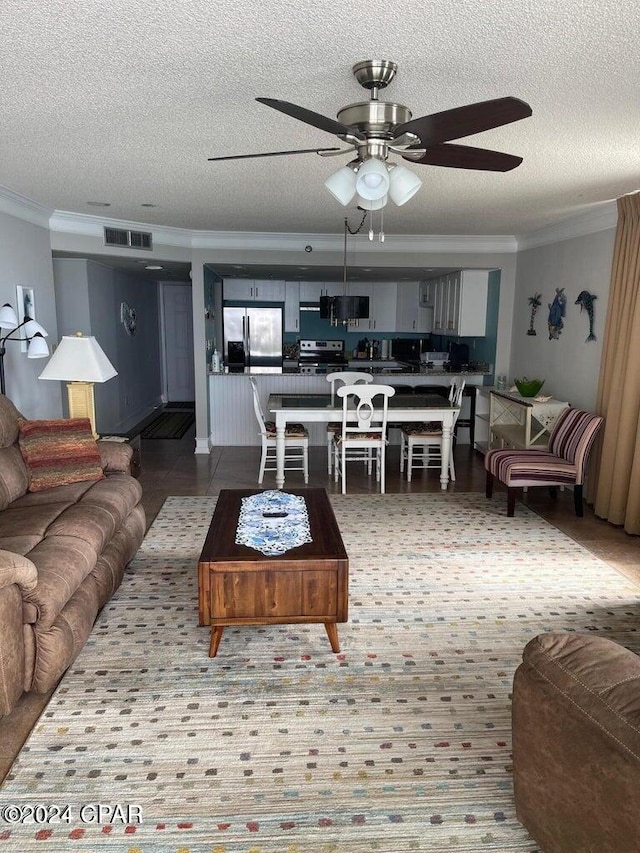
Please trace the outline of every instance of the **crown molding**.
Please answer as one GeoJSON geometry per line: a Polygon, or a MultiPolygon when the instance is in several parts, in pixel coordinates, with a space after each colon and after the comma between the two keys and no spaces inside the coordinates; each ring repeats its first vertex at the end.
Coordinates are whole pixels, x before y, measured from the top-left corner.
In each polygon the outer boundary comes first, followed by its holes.
{"type": "Polygon", "coordinates": [[[0,185],[0,212],[1,212],[43,228],[48,228],[52,210],[27,197],[20,194],[4,186],[0,185]]]}
{"type": "Polygon", "coordinates": [[[192,248],[192,232],[188,230],[158,225],[78,213],[67,211],[54,210],[49,220],[49,227],[52,232],[64,233],[87,237],[96,237],[103,239],[105,226],[127,230],[150,231],[153,235],[154,248],[156,244],[192,248]]]}
{"type": "Polygon", "coordinates": [[[617,204],[615,200],[610,200],[584,213],[578,214],[563,221],[531,233],[518,237],[517,242],[518,251],[524,250],[583,236],[616,227],[617,223],[617,204]]]}
{"type": "MultiPolygon", "coordinates": [[[[167,226],[50,209],[0,184],[0,211],[54,232],[102,238],[104,226],[134,230],[152,231],[155,248],[160,245],[192,249],[286,251],[299,251],[309,244],[319,252],[333,252],[342,250],[344,238],[342,234],[289,234],[262,232],[195,231],[167,226]]],[[[617,223],[617,203],[614,199],[598,205],[591,210],[576,215],[554,225],[523,235],[386,235],[384,244],[377,240],[369,241],[364,234],[350,237],[351,241],[366,245],[372,254],[398,252],[409,254],[440,253],[508,254],[593,233],[615,227],[617,223]]]]}

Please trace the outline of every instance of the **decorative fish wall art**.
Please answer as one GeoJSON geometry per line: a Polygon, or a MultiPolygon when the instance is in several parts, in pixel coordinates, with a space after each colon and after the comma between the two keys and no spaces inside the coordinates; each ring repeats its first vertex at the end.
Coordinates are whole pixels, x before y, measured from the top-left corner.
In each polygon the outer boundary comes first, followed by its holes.
{"type": "Polygon", "coordinates": [[[549,304],[548,328],[549,334],[549,340],[558,339],[564,326],[563,318],[565,315],[567,298],[564,292],[564,288],[556,288],[556,294],[553,302],[549,304]]]}
{"type": "Polygon", "coordinates": [[[589,334],[585,341],[585,342],[596,341],[596,337],[594,334],[594,302],[597,296],[585,290],[580,292],[574,304],[580,305],[580,312],[585,309],[587,313],[589,321],[589,334]]]}
{"type": "Polygon", "coordinates": [[[533,297],[529,297],[528,302],[530,309],[530,321],[529,328],[526,334],[534,336],[537,334],[534,328],[534,321],[537,310],[540,306],[542,304],[541,299],[541,293],[536,293],[533,297]]]}

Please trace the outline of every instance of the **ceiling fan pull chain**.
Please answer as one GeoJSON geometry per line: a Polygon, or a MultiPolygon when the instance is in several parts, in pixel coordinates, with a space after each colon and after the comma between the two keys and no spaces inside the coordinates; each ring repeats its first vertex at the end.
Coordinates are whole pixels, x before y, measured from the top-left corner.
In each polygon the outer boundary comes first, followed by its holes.
{"type": "Polygon", "coordinates": [[[381,243],[384,242],[385,238],[384,232],[383,221],[384,208],[381,208],[380,213],[380,230],[379,239],[381,243]]]}

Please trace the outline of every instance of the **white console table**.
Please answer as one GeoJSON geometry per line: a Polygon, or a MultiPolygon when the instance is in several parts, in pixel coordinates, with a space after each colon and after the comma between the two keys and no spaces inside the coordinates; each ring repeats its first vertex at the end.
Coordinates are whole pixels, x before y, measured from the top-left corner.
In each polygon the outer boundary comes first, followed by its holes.
{"type": "Polygon", "coordinates": [[[569,402],[552,399],[543,402],[523,397],[519,393],[492,390],[490,396],[489,429],[489,446],[493,448],[504,448],[525,449],[530,448],[545,449],[548,444],[549,435],[560,413],[569,406],[569,402]]]}

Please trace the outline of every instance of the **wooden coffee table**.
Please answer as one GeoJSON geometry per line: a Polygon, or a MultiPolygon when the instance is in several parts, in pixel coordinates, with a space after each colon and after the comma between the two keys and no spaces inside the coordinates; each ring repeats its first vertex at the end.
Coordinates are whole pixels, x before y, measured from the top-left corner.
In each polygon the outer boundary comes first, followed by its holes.
{"type": "Polygon", "coordinates": [[[259,494],[262,490],[221,490],[198,564],[199,602],[199,625],[211,625],[210,658],[216,655],[225,626],[294,623],[324,623],[333,652],[340,652],[337,623],[347,621],[348,603],[348,558],[336,520],[325,489],[310,488],[301,490],[289,489],[287,493],[305,497],[312,540],[281,555],[269,557],[247,546],[236,544],[235,538],[242,497],[259,494]]]}

